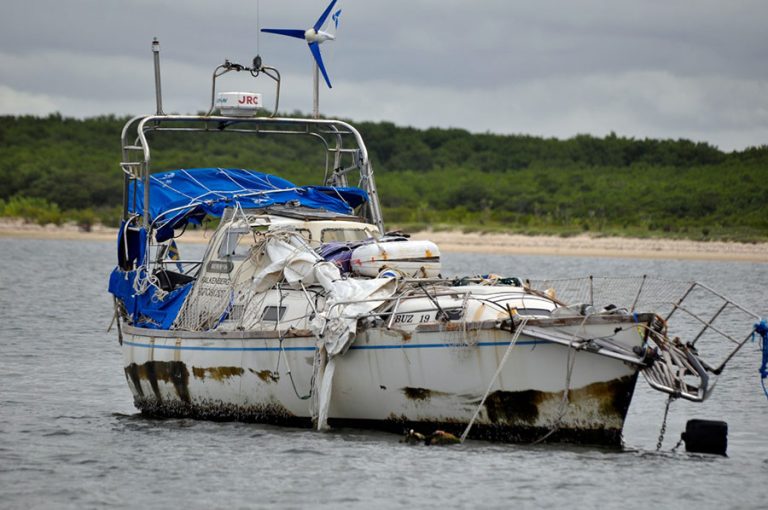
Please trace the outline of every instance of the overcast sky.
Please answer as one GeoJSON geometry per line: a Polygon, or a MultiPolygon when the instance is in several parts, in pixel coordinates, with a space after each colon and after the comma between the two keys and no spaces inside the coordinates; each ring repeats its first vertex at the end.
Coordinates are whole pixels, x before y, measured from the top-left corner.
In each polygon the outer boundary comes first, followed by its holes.
{"type": "MultiPolygon", "coordinates": [[[[388,120],[400,125],[460,127],[476,132],[519,133],[566,138],[583,132],[601,136],[611,133],[639,138],[684,138],[708,142],[728,151],[768,143],[768,0],[534,0],[339,0],[342,11],[337,40],[321,46],[334,89],[321,89],[321,113],[356,120],[388,120]]],[[[122,115],[155,112],[151,45],[153,35],[161,41],[164,111],[190,113],[209,108],[211,72],[225,59],[248,64],[258,49],[267,64],[280,68],[284,79],[280,110],[311,112],[311,55],[303,41],[257,32],[257,12],[262,27],[308,28],[329,3],[325,0],[261,0],[259,10],[256,0],[3,0],[0,6],[0,114],[47,114],[53,112],[80,117],[111,113],[122,115]]],[[[220,90],[262,90],[267,104],[274,100],[269,81],[222,77],[220,90]]]]}

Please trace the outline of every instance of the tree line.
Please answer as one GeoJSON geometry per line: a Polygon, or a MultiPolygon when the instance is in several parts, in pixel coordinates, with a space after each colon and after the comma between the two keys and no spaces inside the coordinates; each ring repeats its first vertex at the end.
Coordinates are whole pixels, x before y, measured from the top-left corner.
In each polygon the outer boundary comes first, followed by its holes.
{"type": "MultiPolygon", "coordinates": [[[[432,226],[569,235],[580,232],[750,240],[768,239],[768,145],[726,153],[709,144],[687,140],[634,139],[611,134],[602,138],[583,134],[564,140],[523,135],[474,134],[462,129],[416,129],[385,122],[356,124],[368,146],[388,224],[416,228],[432,226]]],[[[108,115],[84,120],[55,116],[0,116],[0,215],[29,217],[38,221],[116,221],[122,193],[122,174],[119,168],[121,128],[127,119],[108,115]]],[[[219,166],[240,167],[274,173],[300,184],[317,184],[320,161],[316,143],[303,137],[260,137],[256,151],[248,137],[171,135],[158,140],[158,159],[153,160],[154,168],[219,166]]]]}

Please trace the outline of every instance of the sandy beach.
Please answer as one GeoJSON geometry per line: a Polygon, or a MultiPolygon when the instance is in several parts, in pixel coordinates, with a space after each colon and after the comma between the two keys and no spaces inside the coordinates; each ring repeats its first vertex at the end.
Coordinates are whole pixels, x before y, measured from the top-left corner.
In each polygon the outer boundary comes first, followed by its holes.
{"type": "MultiPolygon", "coordinates": [[[[608,237],[593,237],[586,235],[567,237],[545,236],[529,236],[513,234],[495,234],[465,233],[458,231],[425,231],[411,234],[413,239],[429,239],[436,243],[443,252],[488,253],[511,255],[546,255],[592,257],[612,257],[739,261],[768,263],[768,243],[740,243],[715,241],[707,242],[665,239],[647,239],[608,237]]],[[[75,225],[39,225],[11,219],[0,219],[0,238],[23,238],[77,240],[115,240],[116,229],[97,225],[89,232],[82,231],[75,225]]],[[[206,243],[211,231],[188,231],[184,237],[184,241],[206,243]]]]}
{"type": "Polygon", "coordinates": [[[705,260],[721,260],[744,261],[768,263],[768,243],[741,243],[714,241],[708,242],[667,239],[648,239],[613,237],[592,237],[585,234],[571,237],[543,236],[529,236],[513,234],[484,234],[447,231],[445,232],[420,232],[413,235],[413,239],[430,239],[446,252],[493,253],[504,254],[547,255],[593,257],[612,257],[705,260]]]}

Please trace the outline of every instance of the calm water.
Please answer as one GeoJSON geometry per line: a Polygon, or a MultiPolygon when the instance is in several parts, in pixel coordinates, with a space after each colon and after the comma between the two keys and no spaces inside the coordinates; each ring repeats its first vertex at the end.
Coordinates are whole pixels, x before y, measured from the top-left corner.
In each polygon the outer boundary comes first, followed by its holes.
{"type": "MultiPolygon", "coordinates": [[[[291,508],[500,507],[665,508],[768,508],[768,403],[759,386],[757,345],[749,345],[730,363],[711,399],[703,404],[673,403],[664,449],[671,450],[689,418],[723,419],[729,423],[728,458],[654,452],[666,396],[650,390],[641,378],[625,427],[626,452],[574,447],[502,445],[479,442],[444,448],[401,445],[395,435],[344,430],[325,434],[249,424],[146,420],[136,414],[124,376],[115,332],[106,334],[112,309],[105,282],[113,264],[113,243],[0,239],[0,508],[291,508]]],[[[699,280],[768,317],[768,305],[763,293],[768,283],[768,264],[652,260],[513,257],[447,254],[444,274],[496,273],[532,277],[562,277],[587,275],[658,275],[670,278],[699,280]]],[[[744,335],[752,324],[744,323],[744,335]]]]}

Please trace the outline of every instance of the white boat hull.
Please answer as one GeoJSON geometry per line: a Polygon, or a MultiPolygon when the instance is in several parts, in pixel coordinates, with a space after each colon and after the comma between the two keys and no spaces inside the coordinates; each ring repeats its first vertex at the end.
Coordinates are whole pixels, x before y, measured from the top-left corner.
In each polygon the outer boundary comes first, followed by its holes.
{"type": "MultiPolygon", "coordinates": [[[[306,427],[312,424],[310,399],[316,351],[315,338],[302,331],[280,340],[272,333],[157,331],[124,326],[123,345],[125,373],[137,407],[146,414],[165,417],[184,416],[209,419],[249,421],[306,427]]],[[[373,328],[362,331],[336,365],[329,411],[329,425],[385,429],[400,433],[409,427],[427,433],[439,428],[460,434],[473,416],[514,335],[487,323],[472,323],[466,330],[451,322],[446,326],[428,325],[411,332],[373,328]]],[[[532,441],[557,428],[549,439],[593,444],[620,445],[623,423],[634,389],[639,365],[534,337],[524,329],[492,387],[469,437],[507,441],[532,441]]],[[[538,321],[543,329],[575,333],[578,328],[592,337],[609,336],[628,349],[641,345],[643,340],[634,327],[627,327],[628,318],[596,318],[587,327],[563,324],[569,321],[538,321]],[[621,322],[625,327],[617,336],[614,329],[621,322]]]]}

